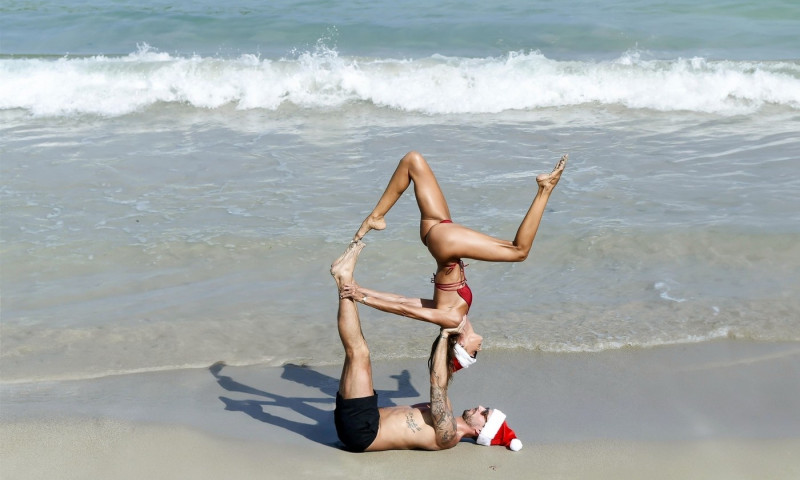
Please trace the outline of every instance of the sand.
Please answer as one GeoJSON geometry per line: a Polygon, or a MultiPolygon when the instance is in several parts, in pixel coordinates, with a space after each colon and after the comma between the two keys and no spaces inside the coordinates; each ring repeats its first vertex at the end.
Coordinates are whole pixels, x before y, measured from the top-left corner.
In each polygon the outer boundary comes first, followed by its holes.
{"type": "MultiPolygon", "coordinates": [[[[457,412],[479,403],[501,409],[525,446],[519,453],[499,447],[481,447],[468,440],[444,452],[401,451],[354,454],[340,450],[332,423],[332,410],[339,372],[339,366],[309,367],[289,365],[279,368],[218,366],[214,368],[137,374],[82,381],[2,385],[0,420],[0,477],[4,479],[63,478],[215,478],[425,478],[449,475],[489,475],[499,478],[649,478],[800,479],[800,344],[726,341],[591,353],[481,352],[477,365],[457,375],[449,393],[457,412]]],[[[417,359],[374,362],[375,383],[384,404],[407,404],[428,399],[424,362],[417,359]]]]}

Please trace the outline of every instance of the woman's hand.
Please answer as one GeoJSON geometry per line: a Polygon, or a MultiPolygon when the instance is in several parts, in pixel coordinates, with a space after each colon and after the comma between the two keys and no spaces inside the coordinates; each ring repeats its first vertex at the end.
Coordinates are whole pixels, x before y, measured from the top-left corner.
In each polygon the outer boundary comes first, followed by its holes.
{"type": "Polygon", "coordinates": [[[355,282],[350,284],[346,284],[341,287],[339,294],[340,299],[351,299],[357,302],[362,302],[366,295],[360,292],[359,287],[355,282]]]}
{"type": "Polygon", "coordinates": [[[450,335],[454,334],[459,335],[463,330],[467,321],[467,317],[468,316],[464,315],[461,322],[457,327],[451,328],[441,329],[440,334],[444,339],[448,338],[450,335]]]}

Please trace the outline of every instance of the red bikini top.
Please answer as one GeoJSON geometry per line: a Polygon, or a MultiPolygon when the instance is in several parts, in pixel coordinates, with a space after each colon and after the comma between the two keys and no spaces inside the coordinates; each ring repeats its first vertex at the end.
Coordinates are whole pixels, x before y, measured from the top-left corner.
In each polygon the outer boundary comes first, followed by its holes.
{"type": "Polygon", "coordinates": [[[448,275],[457,265],[460,267],[461,275],[461,280],[451,283],[439,283],[435,282],[435,273],[431,280],[437,289],[444,291],[456,291],[459,296],[467,303],[468,307],[471,307],[473,295],[471,290],[467,283],[464,270],[466,266],[460,259],[458,263],[454,263],[447,266],[449,268],[446,272],[448,275]]]}

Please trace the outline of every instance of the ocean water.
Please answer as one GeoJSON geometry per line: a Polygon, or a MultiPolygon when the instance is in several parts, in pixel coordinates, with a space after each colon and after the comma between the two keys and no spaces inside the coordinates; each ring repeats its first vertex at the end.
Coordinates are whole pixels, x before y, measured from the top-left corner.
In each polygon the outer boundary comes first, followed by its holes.
{"type": "MultiPolygon", "coordinates": [[[[470,263],[466,273],[476,297],[470,315],[487,348],[575,352],[740,338],[764,341],[800,341],[800,15],[800,4],[792,0],[687,2],[615,1],[401,2],[144,2],[88,0],[64,2],[7,1],[0,5],[0,372],[3,382],[37,382],[206,366],[220,359],[234,365],[335,364],[342,360],[335,324],[337,294],[328,269],[377,200],[401,155],[412,149],[424,154],[439,178],[455,221],[498,237],[512,238],[536,191],[535,175],[550,170],[563,153],[571,154],[567,170],[550,201],[529,259],[519,264],[470,263]]],[[[369,233],[356,273],[359,283],[382,290],[429,298],[434,264],[418,237],[416,205],[410,192],[389,212],[387,230],[369,233]]],[[[374,358],[425,357],[436,328],[361,307],[363,327],[374,358]]]]}

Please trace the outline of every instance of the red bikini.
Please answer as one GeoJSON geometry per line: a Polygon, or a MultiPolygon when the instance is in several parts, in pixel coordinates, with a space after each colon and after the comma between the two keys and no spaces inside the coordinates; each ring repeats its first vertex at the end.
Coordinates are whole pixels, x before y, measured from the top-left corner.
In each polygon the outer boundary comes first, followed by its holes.
{"type": "Polygon", "coordinates": [[[435,274],[431,281],[437,289],[444,291],[456,291],[459,296],[467,303],[468,309],[471,307],[473,295],[471,290],[467,283],[464,270],[465,265],[460,259],[458,263],[448,264],[446,274],[449,274],[457,266],[459,266],[461,274],[461,280],[451,283],[435,283],[435,274]]]}
{"type": "MultiPolygon", "coordinates": [[[[461,274],[461,280],[451,283],[435,283],[435,273],[430,282],[435,284],[435,288],[444,291],[456,291],[459,296],[468,304],[468,310],[471,305],[473,295],[470,288],[467,284],[464,269],[466,266],[461,259],[458,263],[448,264],[446,274],[450,274],[455,266],[459,265],[461,274]]],[[[445,219],[439,223],[454,223],[449,219],[445,219]]],[[[423,242],[427,247],[427,238],[430,233],[430,229],[423,242]]]]}

